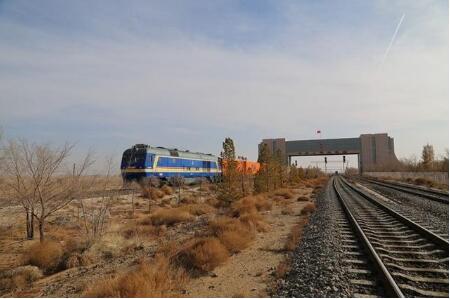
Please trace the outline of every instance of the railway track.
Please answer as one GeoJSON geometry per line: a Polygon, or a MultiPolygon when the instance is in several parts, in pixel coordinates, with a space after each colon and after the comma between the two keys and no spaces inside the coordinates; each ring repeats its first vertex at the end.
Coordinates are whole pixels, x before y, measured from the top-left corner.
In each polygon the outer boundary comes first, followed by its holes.
{"type": "Polygon", "coordinates": [[[446,204],[449,204],[449,197],[448,193],[441,191],[429,189],[398,183],[388,182],[365,178],[359,178],[363,181],[392,189],[410,194],[428,199],[446,204]]]}
{"type": "Polygon", "coordinates": [[[333,187],[344,211],[346,217],[339,222],[345,244],[348,267],[348,271],[352,277],[351,282],[355,287],[355,295],[359,297],[368,296],[410,297],[448,297],[449,293],[448,268],[448,241],[426,228],[414,222],[393,210],[366,193],[360,190],[340,177],[333,177],[333,187]]]}

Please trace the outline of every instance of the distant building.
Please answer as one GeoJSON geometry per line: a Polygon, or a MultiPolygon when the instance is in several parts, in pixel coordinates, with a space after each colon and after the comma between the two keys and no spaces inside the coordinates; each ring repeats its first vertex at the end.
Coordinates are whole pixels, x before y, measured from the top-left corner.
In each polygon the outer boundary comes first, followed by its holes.
{"type": "Polygon", "coordinates": [[[386,133],[378,134],[363,134],[356,138],[321,139],[307,140],[300,140],[286,141],[285,138],[263,139],[261,143],[257,146],[259,150],[263,144],[266,144],[270,152],[273,153],[279,150],[285,158],[286,163],[290,165],[291,157],[300,156],[340,155],[353,154],[358,155],[358,166],[360,172],[389,170],[393,170],[400,164],[394,152],[394,139],[386,133]]]}

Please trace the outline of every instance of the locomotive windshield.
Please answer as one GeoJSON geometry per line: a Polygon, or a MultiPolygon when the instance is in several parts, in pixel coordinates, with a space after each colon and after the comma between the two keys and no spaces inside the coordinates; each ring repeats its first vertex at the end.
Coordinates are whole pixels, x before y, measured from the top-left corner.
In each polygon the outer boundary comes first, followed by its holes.
{"type": "Polygon", "coordinates": [[[143,167],[145,166],[146,150],[144,149],[129,149],[124,152],[122,159],[121,168],[132,167],[143,167]]]}

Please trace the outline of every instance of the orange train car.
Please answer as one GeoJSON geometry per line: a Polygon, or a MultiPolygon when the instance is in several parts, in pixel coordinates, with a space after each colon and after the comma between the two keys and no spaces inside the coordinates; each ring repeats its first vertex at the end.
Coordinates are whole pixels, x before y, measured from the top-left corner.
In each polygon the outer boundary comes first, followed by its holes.
{"type": "MultiPolygon", "coordinates": [[[[247,174],[251,174],[253,175],[257,173],[260,169],[260,163],[252,161],[244,160],[236,160],[237,164],[237,168],[238,172],[247,174]]],[[[222,169],[222,171],[226,172],[226,161],[221,161],[222,169]]]]}

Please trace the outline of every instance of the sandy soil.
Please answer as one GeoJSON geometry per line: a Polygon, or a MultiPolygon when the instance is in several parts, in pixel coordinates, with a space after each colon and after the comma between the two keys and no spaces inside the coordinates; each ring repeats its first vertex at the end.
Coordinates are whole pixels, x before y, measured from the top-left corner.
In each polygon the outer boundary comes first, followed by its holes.
{"type": "MultiPolygon", "coordinates": [[[[283,249],[287,237],[293,225],[297,223],[300,219],[300,213],[307,202],[296,202],[297,195],[288,207],[291,215],[286,215],[286,206],[282,205],[277,205],[269,212],[265,214],[266,218],[270,223],[271,229],[267,232],[263,233],[259,233],[252,246],[233,256],[224,265],[220,266],[214,270],[213,274],[207,277],[203,277],[193,280],[188,286],[186,296],[193,297],[267,297],[268,286],[273,277],[272,275],[277,266],[285,259],[287,254],[283,249]]],[[[303,195],[310,196],[312,189],[306,189],[296,190],[298,195],[303,195]]]]}
{"type": "MultiPolygon", "coordinates": [[[[300,212],[307,202],[298,202],[297,198],[302,195],[310,198],[313,188],[303,188],[295,190],[295,197],[290,200],[274,201],[273,210],[264,213],[266,220],[271,226],[267,232],[259,233],[250,247],[233,256],[223,265],[216,268],[210,276],[192,279],[181,296],[196,297],[261,297],[268,296],[267,290],[268,286],[273,279],[273,273],[279,263],[285,260],[287,253],[283,248],[287,237],[293,225],[301,219],[300,212]]],[[[14,296],[25,297],[79,297],[87,285],[104,277],[126,271],[138,263],[139,258],[152,256],[163,240],[181,240],[192,237],[194,233],[205,229],[208,215],[200,216],[193,223],[182,223],[168,229],[161,239],[132,240],[141,246],[135,246],[131,252],[123,252],[107,261],[103,261],[84,267],[72,268],[43,278],[33,283],[30,289],[13,292],[14,296]]],[[[22,222],[16,220],[23,218],[22,207],[0,207],[0,226],[2,233],[0,240],[0,271],[14,268],[20,264],[21,255],[33,243],[38,241],[23,241],[24,226],[22,222]],[[11,229],[9,223],[17,223],[11,229]]],[[[115,230],[133,220],[127,216],[130,209],[130,196],[121,196],[120,200],[114,205],[114,223],[110,228],[110,237],[104,238],[114,244],[116,235],[115,230]]],[[[135,202],[140,203],[136,209],[137,217],[146,217],[147,200],[142,198],[135,198],[135,202]]],[[[76,211],[74,207],[69,207],[62,214],[67,216],[72,223],[76,218],[76,211]]],[[[208,194],[194,188],[183,192],[195,194],[197,198],[208,198],[208,194]]],[[[58,234],[65,238],[69,237],[70,230],[63,230],[58,234]]],[[[59,233],[54,231],[55,225],[49,235],[59,233]]],[[[95,203],[96,198],[87,200],[95,203]]]]}

